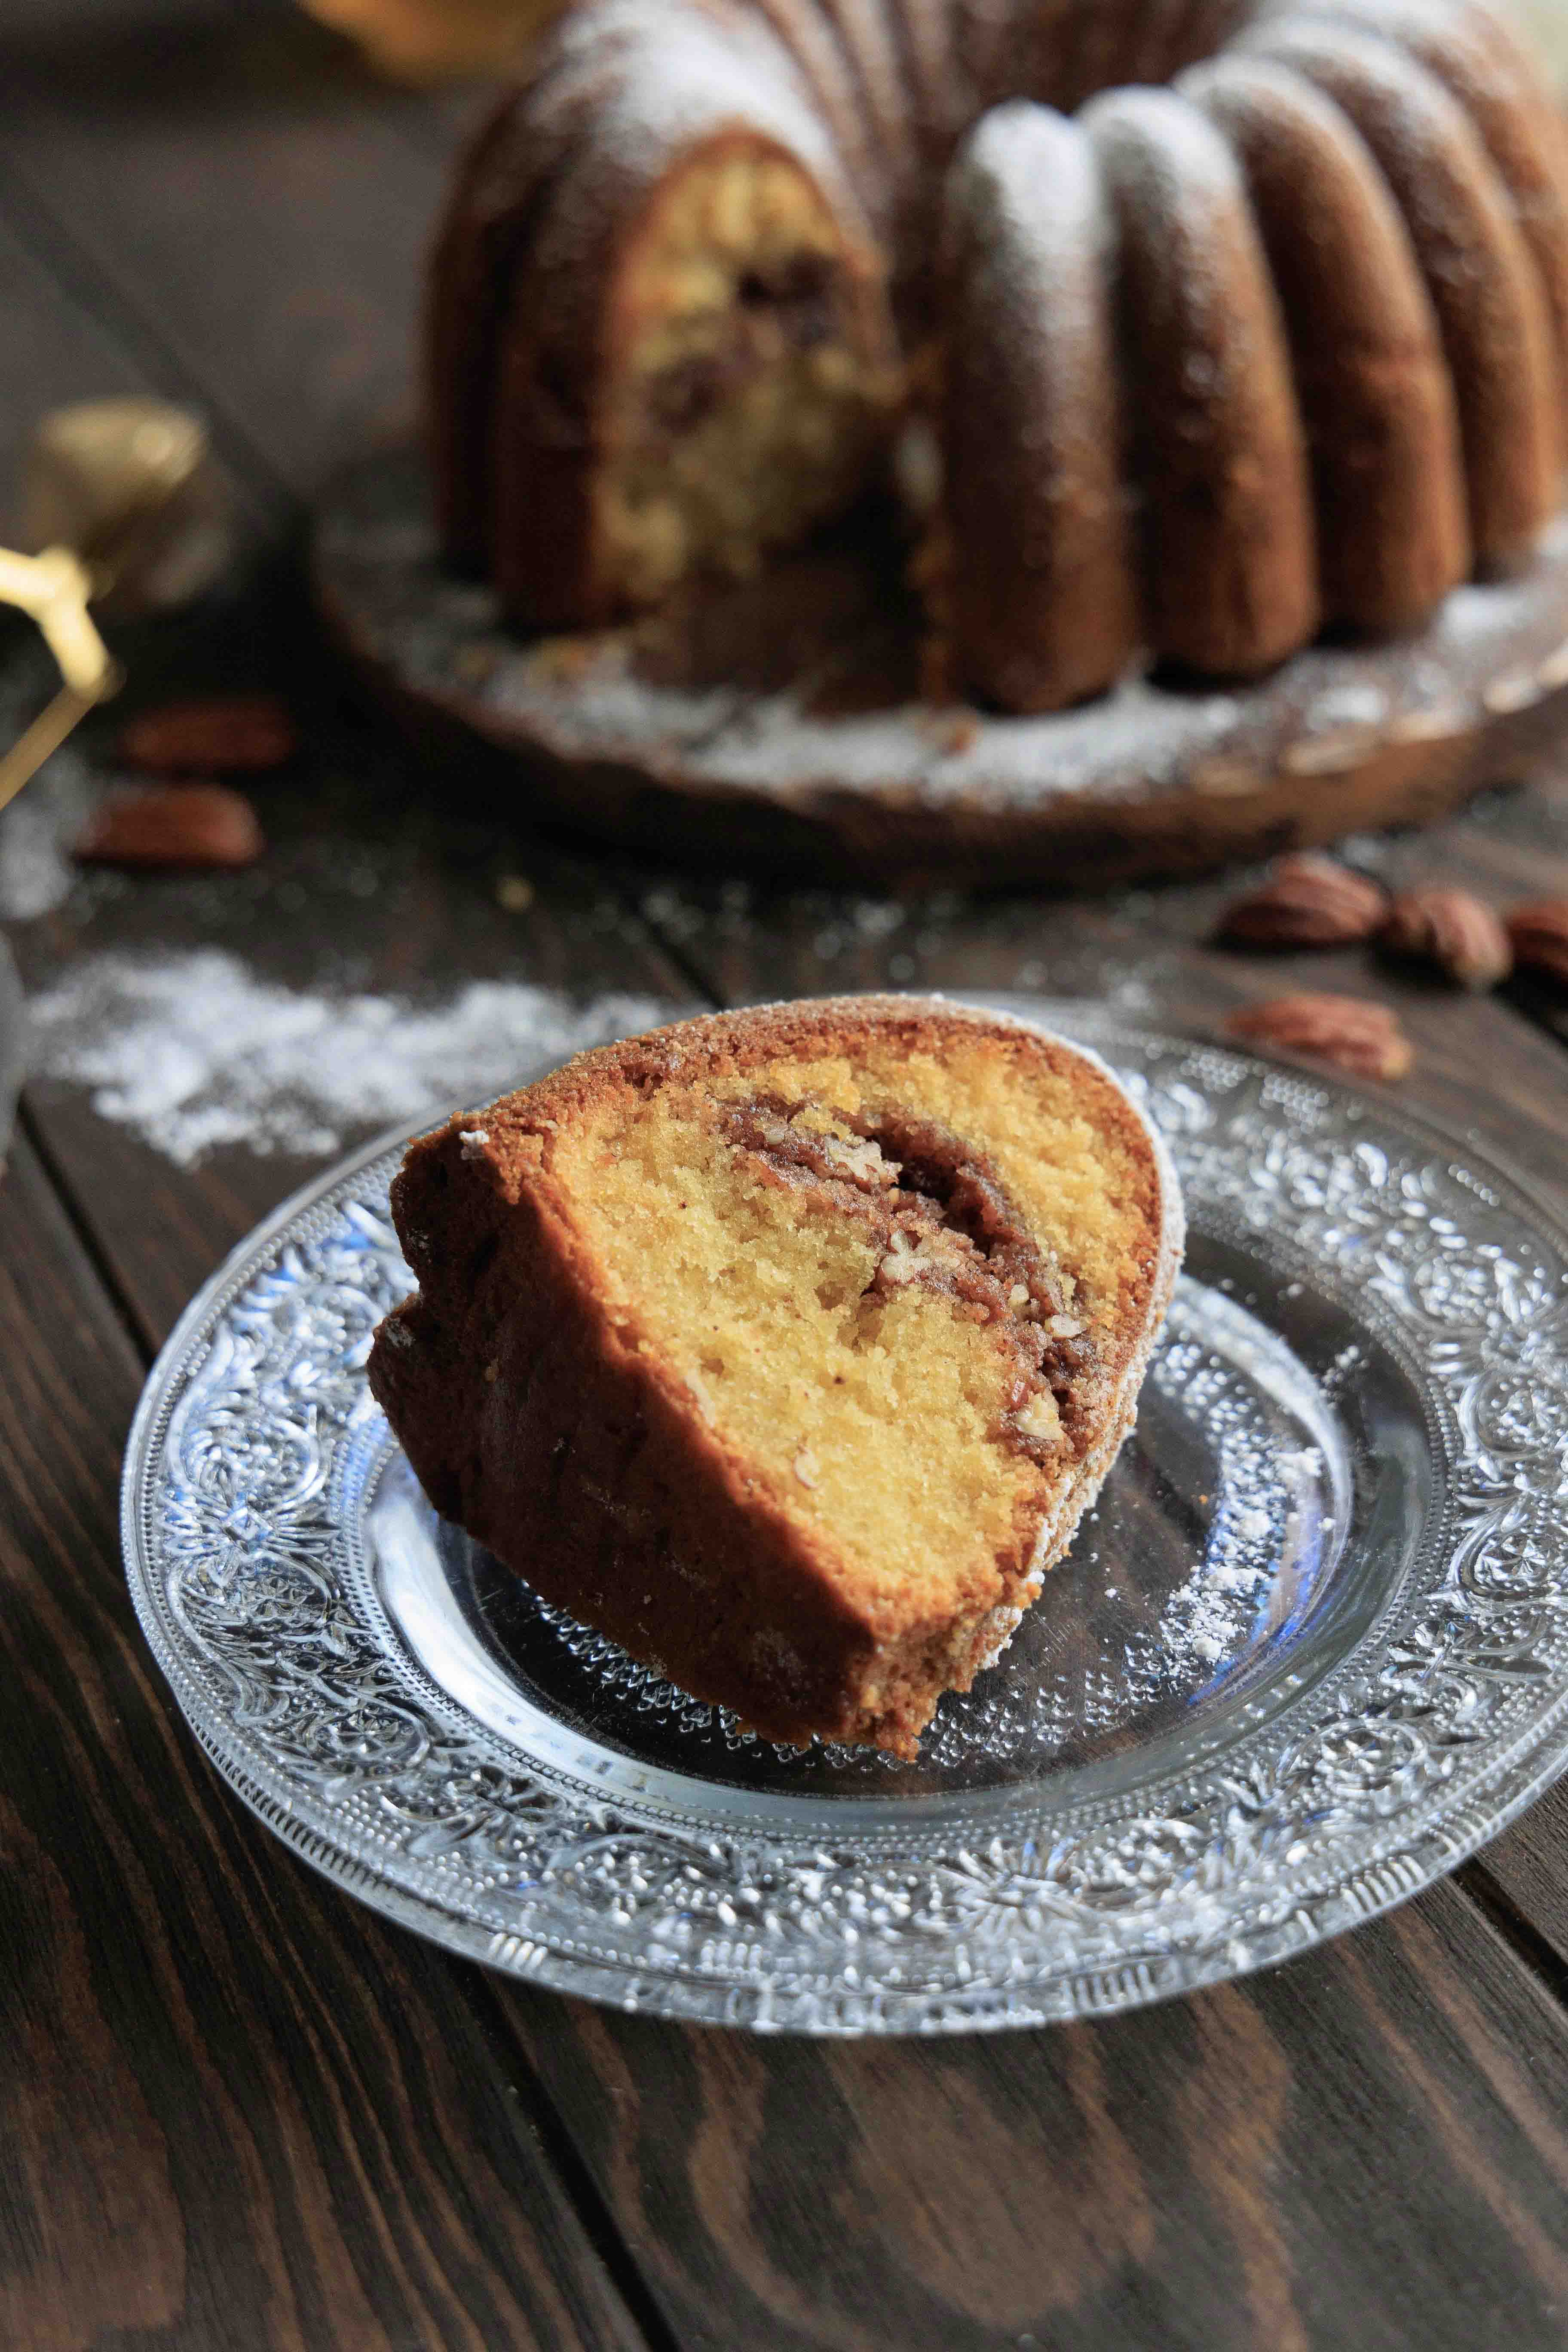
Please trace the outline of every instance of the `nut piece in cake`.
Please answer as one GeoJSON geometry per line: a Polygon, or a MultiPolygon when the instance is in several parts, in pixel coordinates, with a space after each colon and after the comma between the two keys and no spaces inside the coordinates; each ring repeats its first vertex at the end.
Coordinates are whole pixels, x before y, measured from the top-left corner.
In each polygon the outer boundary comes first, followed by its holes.
{"type": "Polygon", "coordinates": [[[1139,1110],[1092,1055],[1004,1018],[914,1000],[868,998],[716,1016],[605,1049],[414,1145],[393,1190],[394,1216],[420,1289],[379,1331],[369,1377],[429,1496],[546,1598],[776,1742],[838,1738],[910,1757],[944,1690],[963,1690],[1005,1645],[1101,1485],[1127,1432],[1181,1255],[1182,1212],[1170,1162],[1139,1110]]]}

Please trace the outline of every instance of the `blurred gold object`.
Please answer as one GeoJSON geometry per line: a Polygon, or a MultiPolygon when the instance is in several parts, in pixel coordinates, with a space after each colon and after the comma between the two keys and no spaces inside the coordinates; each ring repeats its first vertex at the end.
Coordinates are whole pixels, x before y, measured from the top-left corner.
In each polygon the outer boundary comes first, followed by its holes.
{"type": "Polygon", "coordinates": [[[183,604],[214,583],[233,552],[230,501],[201,418],[182,408],[142,396],[76,404],[48,414],[37,431],[26,460],[22,492],[23,543],[33,551],[60,545],[77,551],[93,575],[93,600],[113,617],[132,617],[183,604]]]}
{"type": "Polygon", "coordinates": [[[70,549],[54,546],[35,558],[0,549],[0,600],[28,614],[37,624],[58,662],[68,687],[79,693],[97,695],[113,666],[88,611],[92,584],[89,573],[70,549]]]}
{"type": "Polygon", "coordinates": [[[75,404],[45,416],[28,454],[23,484],[22,532],[28,552],[0,550],[0,602],[22,610],[37,623],[62,673],[62,689],[0,762],[0,810],[11,801],[89,710],[118,691],[123,677],[95,626],[90,606],[128,617],[184,602],[213,583],[232,551],[228,501],[202,421],[183,409],[150,399],[128,398],[75,404]]]}
{"type": "Polygon", "coordinates": [[[356,38],[381,69],[398,79],[420,81],[472,72],[520,68],[537,36],[563,12],[567,0],[304,0],[311,15],[356,38]]]}
{"type": "Polygon", "coordinates": [[[0,811],[11,802],[88,710],[117,691],[122,677],[95,627],[89,608],[92,582],[89,571],[69,549],[56,546],[35,557],[0,549],[0,602],[23,610],[37,624],[61,670],[64,684],[59,693],[0,762],[0,811]]]}

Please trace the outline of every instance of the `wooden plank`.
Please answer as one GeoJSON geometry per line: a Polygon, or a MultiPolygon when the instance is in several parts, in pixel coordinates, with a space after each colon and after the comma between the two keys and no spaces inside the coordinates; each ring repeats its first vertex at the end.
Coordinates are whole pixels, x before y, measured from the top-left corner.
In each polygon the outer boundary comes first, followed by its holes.
{"type": "Polygon", "coordinates": [[[504,2008],[586,2148],[595,2174],[683,2341],[696,2347],[883,2352],[883,2347],[1118,2347],[1118,2352],[1399,2352],[1509,2343],[1529,2352],[1560,2346],[1568,2279],[1568,2021],[1455,1889],[1446,1886],[1391,1918],[1280,1972],[1101,2025],[922,2046],[761,2042],[669,2028],[507,1990],[504,2008]]]}
{"type": "Polygon", "coordinates": [[[27,257],[28,270],[16,274],[22,304],[16,315],[17,340],[27,352],[16,398],[7,404],[12,439],[19,453],[46,406],[137,389],[195,409],[204,421],[247,536],[279,537],[288,502],[286,490],[206,388],[133,307],[121,302],[91,257],[8,171],[5,145],[0,141],[0,211],[9,240],[27,257]],[[90,373],[79,365],[80,353],[60,353],[62,312],[88,323],[88,332],[76,341],[119,354],[112,367],[91,363],[90,373]],[[78,358],[79,364],[51,368],[62,356],[78,358]]]}
{"type": "Polygon", "coordinates": [[[97,297],[132,331],[159,343],[277,481],[305,496],[332,465],[357,454],[378,431],[407,428],[420,259],[445,177],[444,141],[407,133],[418,98],[373,82],[339,44],[294,12],[233,10],[184,26],[21,45],[7,67],[3,173],[38,208],[27,232],[53,244],[43,258],[96,273],[97,297]]]}
{"type": "Polygon", "coordinates": [[[70,400],[140,392],[147,389],[145,379],[126,352],[94,318],[64,297],[53,279],[0,217],[0,311],[7,325],[6,397],[0,408],[0,536],[12,544],[17,518],[16,490],[19,472],[35,420],[47,409],[70,400]]]}
{"type": "Polygon", "coordinates": [[[151,2347],[637,2347],[645,2341],[541,2148],[527,2084],[487,2046],[463,1995],[469,1974],[328,1891],[226,1794],[191,1745],[138,1633],[119,1568],[115,1498],[120,1449],[141,1371],[28,1150],[18,1149],[0,1195],[0,1654],[6,1696],[0,1751],[0,2021],[8,2061],[0,2076],[0,2341],[35,2352],[78,2352],[125,2334],[151,2347]]]}
{"type": "Polygon", "coordinates": [[[1568,1784],[1559,1782],[1465,1874],[1467,1886],[1489,1908],[1500,1929],[1513,1937],[1521,1954],[1564,2002],[1568,2004],[1568,1784]]]}

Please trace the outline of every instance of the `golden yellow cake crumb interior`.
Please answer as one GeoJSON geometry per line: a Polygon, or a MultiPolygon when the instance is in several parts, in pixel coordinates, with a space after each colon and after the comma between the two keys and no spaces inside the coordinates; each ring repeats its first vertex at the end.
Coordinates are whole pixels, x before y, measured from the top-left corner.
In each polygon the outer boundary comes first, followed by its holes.
{"type": "Polygon", "coordinates": [[[598,530],[620,593],[632,603],[653,603],[692,571],[747,574],[768,548],[795,540],[854,495],[884,436],[900,390],[894,370],[858,347],[839,286],[841,235],[825,201],[799,167],[764,147],[725,147],[672,176],[626,263],[618,297],[629,348],[606,437],[613,455],[598,485],[598,530]]]}
{"type": "Polygon", "coordinates": [[[941,1063],[889,1046],[855,1060],[779,1061],[609,1106],[558,1139],[554,1159],[587,1240],[607,1271],[611,1306],[626,1304],[629,1327],[685,1381],[699,1412],[757,1465],[779,1503],[841,1549],[859,1589],[907,1607],[911,1582],[929,1588],[932,1621],[990,1604],[1014,1531],[1068,1481],[1076,1465],[1065,1446],[1044,1465],[1000,1442],[1008,1369],[988,1332],[938,1291],[914,1285],[883,1297],[870,1291],[880,1253],[862,1225],[821,1205],[803,1214],[800,1193],[767,1181],[716,1122],[711,1101],[769,1098],[795,1107],[798,1120],[856,1145],[847,1118],[903,1112],[935,1118],[984,1152],[1042,1246],[1071,1278],[1073,1307],[1089,1330],[1110,1326],[1137,1212],[1137,1172],[1124,1144],[1096,1131],[1073,1107],[1073,1081],[1027,1066],[994,1038],[951,1045],[941,1063]]]}

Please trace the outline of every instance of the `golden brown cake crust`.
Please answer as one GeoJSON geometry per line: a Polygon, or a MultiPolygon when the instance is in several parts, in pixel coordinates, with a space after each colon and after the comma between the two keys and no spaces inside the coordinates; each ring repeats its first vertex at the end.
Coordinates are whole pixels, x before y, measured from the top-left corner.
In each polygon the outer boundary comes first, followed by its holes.
{"type": "Polygon", "coordinates": [[[1470,573],[1471,553],[1458,415],[1435,315],[1404,223],[1374,162],[1345,116],[1309,83],[1284,68],[1237,52],[1184,76],[1177,87],[1208,113],[1229,140],[1242,165],[1290,336],[1294,371],[1314,465],[1326,618],[1382,635],[1421,623],[1470,573]]]}
{"type": "Polygon", "coordinates": [[[1049,110],[1021,102],[991,114],[968,143],[950,180],[945,238],[952,282],[946,303],[952,336],[943,384],[945,600],[956,675],[993,702],[1020,712],[1061,709],[1107,688],[1130,667],[1142,641],[1136,570],[1121,478],[1122,428],[1108,260],[1111,225],[1093,148],[1082,129],[1049,110]],[[1050,234],[1038,230],[1037,190],[1051,187],[1050,234]]]}
{"type": "Polygon", "coordinates": [[[1320,622],[1315,525],[1306,446],[1282,318],[1241,175],[1229,148],[1202,111],[1171,91],[1117,91],[1086,108],[1082,120],[1098,152],[1120,228],[1121,310],[1138,392],[1131,416],[1135,471],[1144,488],[1145,578],[1152,646],[1157,657],[1207,675],[1252,677],[1274,666],[1313,636],[1320,622]]]}
{"type": "Polygon", "coordinates": [[[1316,0],[1311,12],[1354,24],[1366,32],[1398,44],[1439,80],[1472,121],[1508,193],[1513,213],[1535,264],[1550,310],[1557,352],[1560,404],[1568,416],[1568,123],[1538,68],[1499,9],[1483,0],[1316,0]]]}
{"type": "Polygon", "coordinates": [[[430,292],[425,323],[429,440],[438,520],[449,561],[460,568],[480,570],[492,559],[495,479],[493,430],[503,331],[518,278],[527,267],[544,212],[600,111],[616,92],[642,34],[634,9],[624,5],[569,26],[531,81],[504,96],[479,131],[460,164],[435,235],[428,272],[430,292]]]}
{"type": "Polygon", "coordinates": [[[1103,1476],[1126,1431],[1180,1255],[1180,1211],[1168,1162],[1139,1113],[1092,1056],[1000,1018],[911,1000],[864,999],[716,1016],[584,1055],[553,1076],[413,1146],[393,1190],[394,1218],[421,1291],[380,1329],[370,1380],[432,1502],[520,1572],[544,1599],[587,1621],[696,1696],[726,1705],[769,1738],[799,1745],[814,1735],[874,1743],[908,1755],[942,1689],[963,1687],[1005,1642],[1103,1476]],[[867,1585],[839,1546],[778,1506],[749,1457],[694,1411],[690,1388],[611,1296],[552,1163],[558,1137],[583,1120],[670,1085],[715,1085],[777,1061],[876,1050],[926,1055],[981,1036],[1025,1066],[1070,1078],[1075,1100],[1135,1172],[1122,1287],[1100,1339],[1104,1409],[1079,1442],[1049,1524],[1021,1524],[964,1616],[867,1585]]]}
{"type": "Polygon", "coordinates": [[[1434,74],[1395,46],[1335,22],[1290,17],[1249,36],[1246,49],[1268,56],[1310,79],[1350,116],[1396,194],[1426,275],[1455,384],[1467,464],[1472,538],[1478,559],[1488,569],[1505,570],[1526,555],[1558,504],[1562,455],[1555,350],[1546,294],[1500,180],[1473,122],[1434,74]]]}

